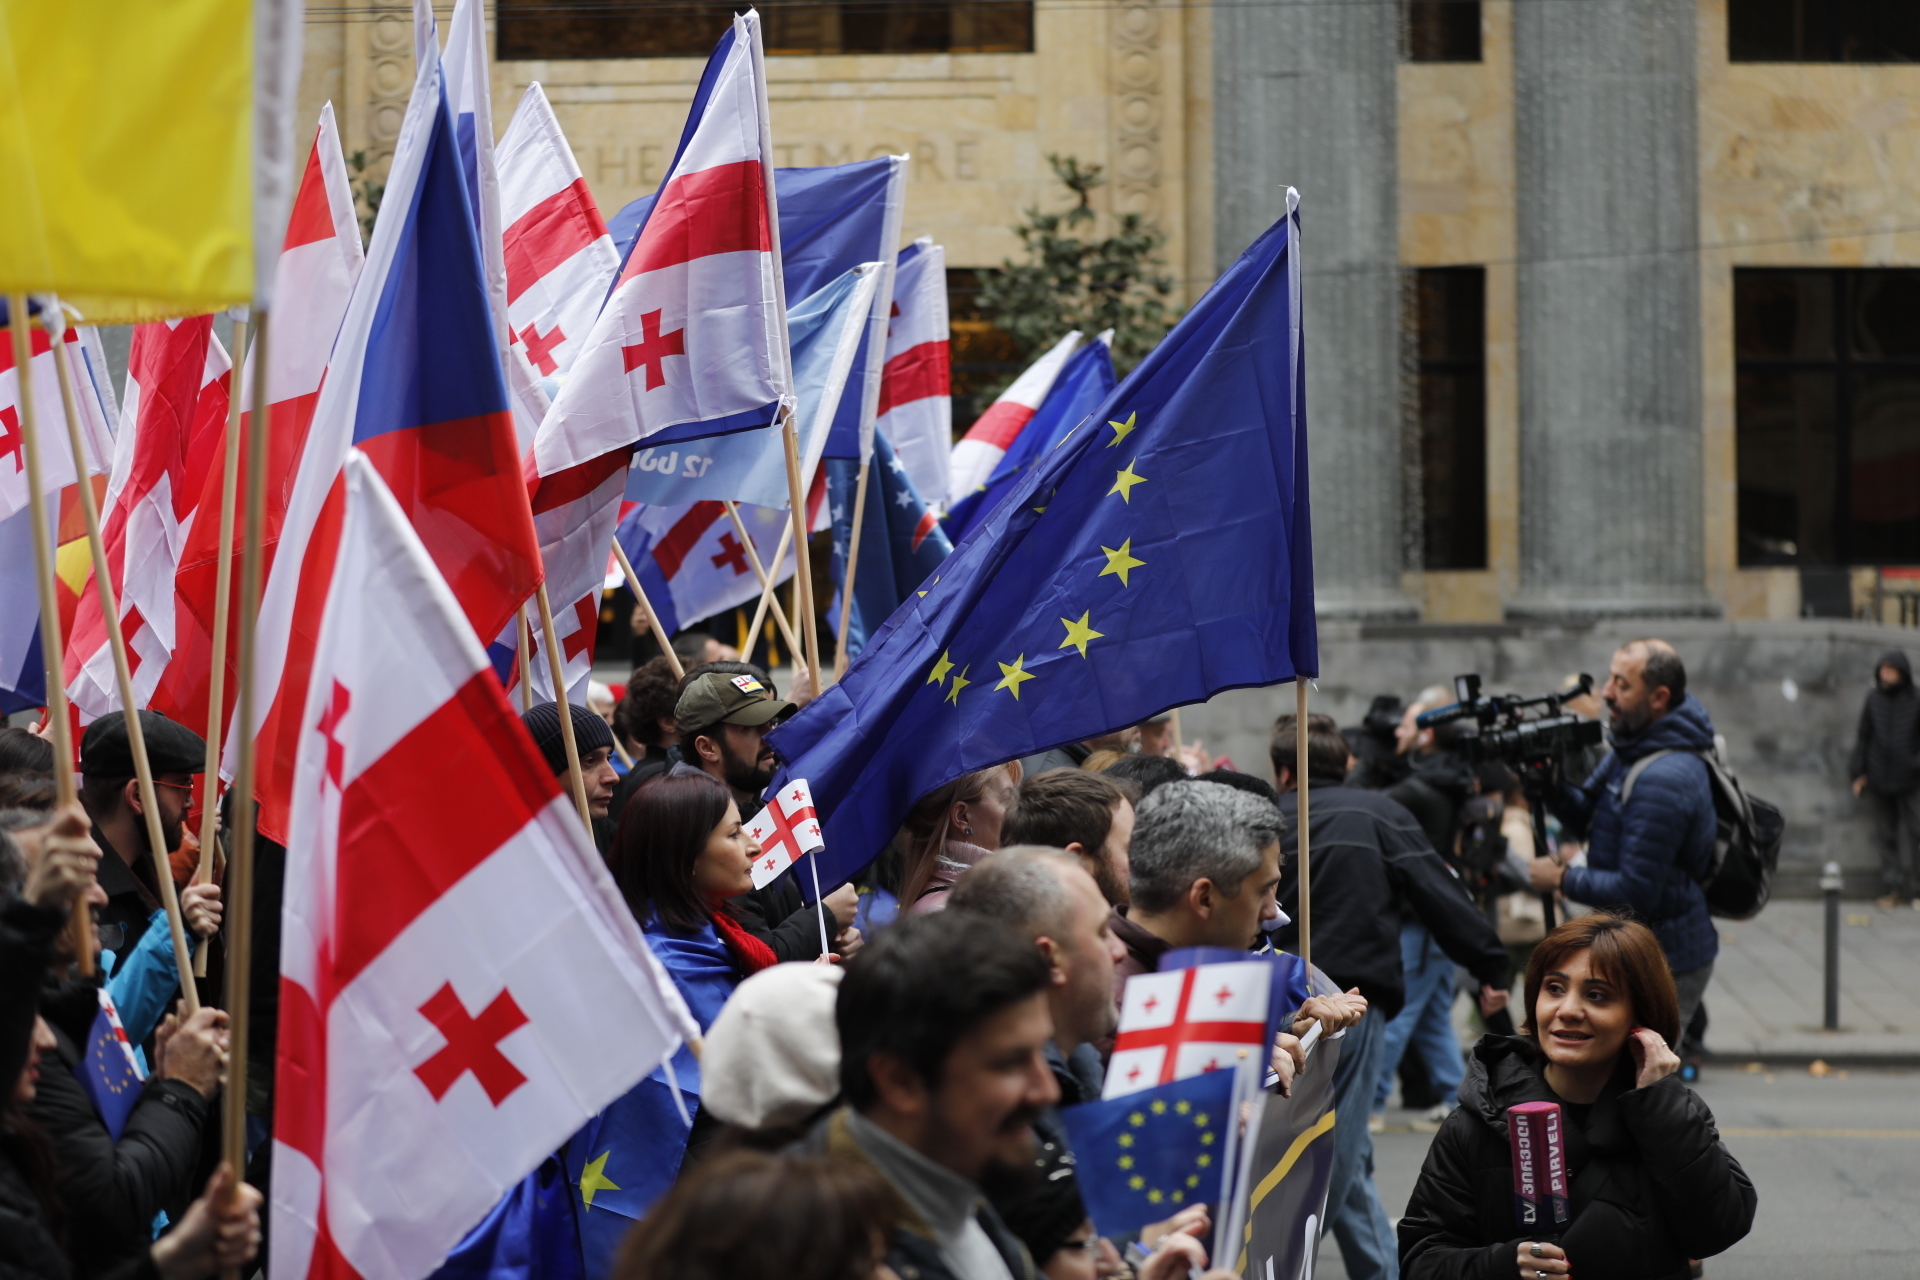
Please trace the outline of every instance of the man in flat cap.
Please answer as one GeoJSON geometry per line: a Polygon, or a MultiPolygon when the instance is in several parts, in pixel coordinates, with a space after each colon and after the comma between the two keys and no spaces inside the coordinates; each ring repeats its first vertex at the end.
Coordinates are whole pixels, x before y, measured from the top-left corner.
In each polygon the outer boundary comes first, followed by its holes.
{"type": "MultiPolygon", "coordinates": [[[[686,673],[675,714],[681,737],[678,749],[681,756],[671,773],[703,772],[726,785],[737,800],[743,818],[750,818],[765,806],[761,796],[775,773],[776,758],[764,739],[765,732],[794,712],[795,704],[777,698],[758,669],[746,663],[716,662],[686,673]]],[[[821,954],[817,917],[812,908],[803,905],[801,893],[790,873],[733,900],[735,911],[747,929],[769,945],[781,961],[812,960],[821,954]]],[[[857,891],[849,884],[824,897],[825,910],[833,917],[833,948],[845,957],[861,946],[859,931],[850,926],[857,909],[857,891]]]]}
{"type": "MultiPolygon", "coordinates": [[[[124,713],[115,710],[93,721],[82,736],[80,800],[93,824],[93,838],[103,851],[96,875],[109,900],[99,915],[103,943],[123,958],[131,955],[163,903],[148,842],[146,822],[124,713]]],[[[199,735],[155,711],[143,710],[139,715],[160,814],[160,827],[167,846],[163,856],[181,846],[192,805],[193,776],[204,771],[205,742],[199,735]]],[[[219,930],[221,903],[218,885],[198,885],[181,893],[182,915],[191,934],[205,937],[219,930]]]]}
{"type": "MultiPolygon", "coordinates": [[[[593,820],[595,843],[604,856],[609,846],[618,815],[610,815],[610,806],[619,777],[610,762],[614,747],[612,732],[606,721],[588,708],[568,703],[575,743],[585,785],[588,807],[593,820]]],[[[546,702],[534,705],[522,714],[522,720],[563,790],[572,797],[558,703],[546,702]]]]}

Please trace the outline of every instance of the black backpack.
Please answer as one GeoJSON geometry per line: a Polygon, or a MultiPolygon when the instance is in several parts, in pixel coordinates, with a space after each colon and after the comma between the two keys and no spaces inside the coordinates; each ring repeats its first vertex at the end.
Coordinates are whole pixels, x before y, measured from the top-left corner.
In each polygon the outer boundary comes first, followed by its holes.
{"type": "MultiPolygon", "coordinates": [[[[1710,863],[1695,879],[1701,884],[1712,916],[1744,921],[1757,915],[1769,900],[1785,825],[1782,813],[1774,804],[1749,794],[1719,760],[1717,752],[1709,750],[1680,753],[1693,755],[1707,765],[1718,826],[1710,863]]],[[[1635,762],[1625,774],[1619,800],[1623,811],[1637,778],[1653,761],[1677,751],[1657,750],[1635,762]]]]}

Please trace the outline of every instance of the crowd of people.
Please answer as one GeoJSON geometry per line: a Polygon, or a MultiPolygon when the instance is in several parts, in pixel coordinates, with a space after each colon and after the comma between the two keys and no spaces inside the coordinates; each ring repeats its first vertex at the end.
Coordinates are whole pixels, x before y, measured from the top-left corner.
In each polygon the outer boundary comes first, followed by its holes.
{"type": "MultiPolygon", "coordinates": [[[[963,776],[917,800],[891,844],[858,879],[808,906],[790,874],[756,889],[751,821],[778,763],[765,734],[796,709],[767,674],[704,635],[689,635],[640,668],[612,706],[532,705],[521,719],[558,780],[568,785],[567,716],[599,848],[617,886],[703,1033],[622,1100],[660,1117],[655,1194],[609,1264],[617,1278],[782,1276],[798,1280],[1072,1280],[1227,1276],[1212,1233],[1223,1206],[1196,1203],[1149,1224],[1093,1221],[1082,1198],[1064,1108],[1099,1098],[1126,982],[1176,949],[1291,950],[1298,944],[1300,790],[1308,789],[1313,960],[1332,983],[1288,1015],[1270,1053],[1275,1089],[1290,1092],[1314,1033],[1340,1040],[1331,1086],[1334,1156],[1324,1215],[1353,1277],[1681,1277],[1746,1234],[1757,1206],[1753,1188],[1683,1077],[1717,945],[1698,879],[1714,840],[1713,798],[1696,752],[1713,749],[1713,728],[1671,646],[1647,640],[1620,649],[1592,714],[1608,721],[1612,750],[1565,763],[1543,825],[1510,769],[1464,756],[1454,727],[1418,723],[1447,693],[1378,698],[1362,725],[1281,716],[1259,776],[1179,742],[1164,719],[963,776]],[[1566,1113],[1574,1221],[1553,1236],[1516,1229],[1505,1109],[1545,1099],[1566,1113]],[[1395,1090],[1439,1131],[1397,1233],[1374,1180],[1373,1135],[1395,1090]],[[1487,1035],[1464,1054],[1453,1018],[1463,993],[1487,1035]]],[[[27,729],[0,729],[0,1070],[15,1082],[0,1114],[0,1273],[36,1277],[205,1276],[257,1257],[269,1160],[280,849],[259,847],[248,1083],[249,1169],[219,1163],[219,1101],[228,1063],[227,1015],[211,1005],[187,1012],[122,716],[92,723],[81,741],[79,802],[57,804],[51,743],[27,729]],[[86,1082],[105,993],[137,1067],[131,1111],[102,1106],[86,1082]],[[94,928],[69,927],[81,900],[94,928]]],[[[218,859],[206,877],[188,825],[205,746],[184,727],[140,713],[189,940],[212,940],[214,994],[223,916],[218,859]]]]}

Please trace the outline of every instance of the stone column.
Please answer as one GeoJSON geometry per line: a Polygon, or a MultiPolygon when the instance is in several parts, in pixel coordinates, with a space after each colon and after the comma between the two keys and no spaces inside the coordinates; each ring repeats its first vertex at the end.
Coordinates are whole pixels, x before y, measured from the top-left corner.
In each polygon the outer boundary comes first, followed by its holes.
{"type": "Polygon", "coordinates": [[[1297,187],[1301,201],[1310,469],[1318,608],[1322,616],[1411,617],[1417,610],[1402,588],[1408,528],[1403,507],[1403,428],[1397,186],[1397,68],[1399,53],[1399,5],[1342,3],[1219,6],[1213,9],[1217,266],[1223,269],[1285,211],[1285,188],[1297,187]]]}
{"type": "Polygon", "coordinates": [[[1507,609],[1515,617],[1570,620],[1616,615],[1698,615],[1718,612],[1704,584],[1700,307],[1695,0],[1582,0],[1513,5],[1520,402],[1521,587],[1507,609]]]}

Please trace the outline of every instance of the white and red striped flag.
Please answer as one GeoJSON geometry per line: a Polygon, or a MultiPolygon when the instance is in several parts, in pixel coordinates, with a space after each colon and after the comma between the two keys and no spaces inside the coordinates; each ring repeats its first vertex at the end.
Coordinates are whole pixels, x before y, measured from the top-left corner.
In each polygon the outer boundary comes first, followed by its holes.
{"type": "Polygon", "coordinates": [[[1264,959],[1207,964],[1128,977],[1123,996],[1118,1031],[1102,1097],[1111,1098],[1236,1065],[1243,1057],[1263,1070],[1273,965],[1264,959]]]}
{"type": "MultiPolygon", "coordinates": [[[[276,267],[266,390],[271,431],[262,540],[263,582],[284,539],[298,562],[310,532],[310,522],[287,522],[288,505],[332,347],[364,259],[359,226],[331,104],[323,107],[293,205],[276,267]]],[[[189,466],[189,482],[197,485],[197,517],[187,532],[175,576],[175,652],[149,704],[204,736],[207,732],[212,633],[217,585],[223,449],[211,449],[204,464],[189,466]]],[[[237,602],[229,620],[222,722],[228,718],[237,695],[237,602]]],[[[276,670],[287,648],[284,626],[260,633],[260,662],[276,670]]],[[[250,351],[242,368],[242,442],[251,430],[251,380],[259,374],[250,351]]],[[[238,551],[229,567],[233,602],[240,600],[238,551]]],[[[236,548],[244,517],[243,508],[235,512],[236,548]]],[[[244,509],[244,485],[236,499],[244,509]]]]}
{"type": "Polygon", "coordinates": [[[950,333],[944,248],[924,236],[900,252],[895,277],[891,319],[887,334],[877,422],[918,491],[940,507],[951,489],[950,456],[954,448],[952,436],[950,333]]]}
{"type": "Polygon", "coordinates": [[[273,1146],[272,1274],[282,1280],[421,1280],[510,1188],[587,1121],[699,1032],[555,780],[500,688],[460,605],[373,464],[355,449],[343,470],[343,516],[300,728],[284,898],[273,1146]]]}
{"type": "MultiPolygon", "coordinates": [[[[751,878],[755,889],[763,888],[806,855],[824,848],[825,844],[809,787],[805,779],[792,779],[787,782],[744,828],[760,846],[762,852],[751,868],[751,878]]],[[[734,677],[736,683],[752,677],[734,677]]]]}
{"type": "MultiPolygon", "coordinates": [[[[31,385],[39,432],[42,487],[45,495],[53,495],[75,483],[75,470],[66,432],[63,402],[50,336],[37,325],[30,330],[31,385]]],[[[108,472],[114,452],[114,437],[105,402],[97,390],[91,396],[85,383],[102,375],[106,365],[95,330],[69,326],[63,338],[73,362],[82,439],[91,476],[108,472]]],[[[9,339],[0,353],[0,522],[29,507],[19,392],[19,376],[9,339]]]]}
{"type": "Polygon", "coordinates": [[[1080,331],[1070,331],[1022,373],[971,426],[964,437],[952,447],[947,505],[951,506],[986,484],[1006,452],[1034,415],[1080,341],[1080,331]]]}
{"type": "Polygon", "coordinates": [[[504,228],[506,302],[513,341],[542,377],[565,376],[584,348],[585,341],[620,265],[618,252],[542,88],[538,82],[529,85],[495,153],[504,228]]]}
{"type": "MultiPolygon", "coordinates": [[[[224,433],[230,358],[213,333],[212,315],[137,325],[133,335],[112,475],[101,511],[101,538],[126,649],[136,705],[146,707],[172,661],[176,633],[176,572],[202,491],[192,465],[202,464],[224,433]]],[[[64,656],[63,677],[79,725],[120,708],[119,690],[100,599],[89,572],[80,596],[64,656]]]]}

